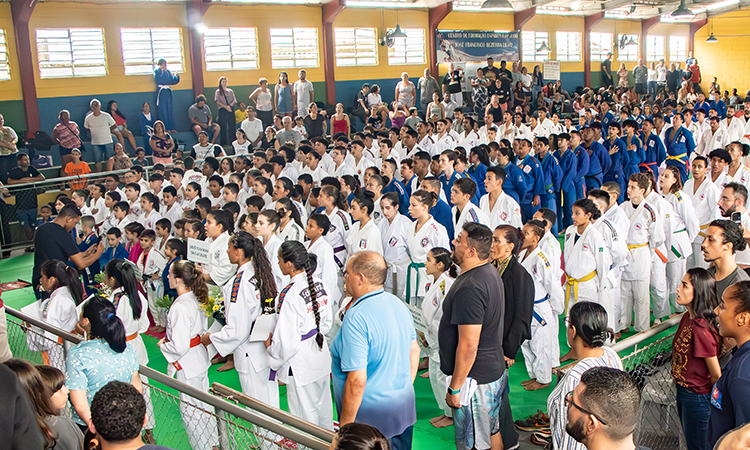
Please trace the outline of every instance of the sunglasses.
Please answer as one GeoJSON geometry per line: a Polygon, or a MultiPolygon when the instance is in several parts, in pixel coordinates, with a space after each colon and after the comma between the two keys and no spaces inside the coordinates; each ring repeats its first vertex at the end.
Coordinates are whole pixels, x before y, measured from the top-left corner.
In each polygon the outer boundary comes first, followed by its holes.
{"type": "Polygon", "coordinates": [[[573,391],[569,391],[564,398],[566,405],[571,406],[571,405],[580,411],[585,414],[591,415],[597,419],[603,425],[607,425],[607,422],[598,415],[592,412],[587,410],[576,404],[573,400],[573,391]]]}

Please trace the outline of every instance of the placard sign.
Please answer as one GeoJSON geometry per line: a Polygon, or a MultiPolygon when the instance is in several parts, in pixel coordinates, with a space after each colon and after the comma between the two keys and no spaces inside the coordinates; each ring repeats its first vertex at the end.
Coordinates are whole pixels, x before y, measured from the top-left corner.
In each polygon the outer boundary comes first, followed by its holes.
{"type": "Polygon", "coordinates": [[[210,243],[199,240],[198,239],[188,238],[188,242],[187,259],[195,263],[204,264],[208,264],[210,261],[209,253],[210,251],[210,243]]]}
{"type": "Polygon", "coordinates": [[[520,31],[504,32],[465,30],[438,30],[435,34],[438,63],[457,62],[481,62],[486,64],[486,57],[493,57],[498,68],[501,60],[516,61],[520,59],[520,31]]]}
{"type": "Polygon", "coordinates": [[[427,332],[427,326],[422,313],[421,309],[417,307],[412,305],[406,304],[407,307],[411,313],[413,320],[415,329],[422,332],[426,334],[427,332]]]}
{"type": "Polygon", "coordinates": [[[560,80],[561,67],[560,66],[560,61],[554,60],[545,60],[543,63],[543,76],[544,80],[555,81],[560,80]]]}

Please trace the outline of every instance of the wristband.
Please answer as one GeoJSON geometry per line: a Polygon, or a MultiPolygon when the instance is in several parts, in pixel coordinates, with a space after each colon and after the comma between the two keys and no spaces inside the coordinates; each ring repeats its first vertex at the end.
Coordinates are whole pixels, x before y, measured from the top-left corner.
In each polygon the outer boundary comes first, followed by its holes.
{"type": "Polygon", "coordinates": [[[460,393],[460,388],[456,390],[454,390],[450,387],[448,387],[447,390],[449,395],[455,395],[460,393]]]}

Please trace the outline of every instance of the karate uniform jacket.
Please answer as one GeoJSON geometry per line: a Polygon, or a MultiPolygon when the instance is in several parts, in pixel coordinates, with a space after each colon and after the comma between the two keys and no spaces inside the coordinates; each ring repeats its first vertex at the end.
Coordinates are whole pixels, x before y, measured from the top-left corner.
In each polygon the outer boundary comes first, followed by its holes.
{"type": "Polygon", "coordinates": [[[480,210],[488,217],[488,223],[484,223],[493,231],[498,225],[507,224],[520,228],[522,225],[520,207],[515,199],[503,191],[498,198],[493,206],[490,209],[490,194],[484,195],[480,200],[480,210]]]}
{"type": "Polygon", "coordinates": [[[474,222],[483,224],[489,226],[490,221],[488,216],[484,212],[484,211],[469,201],[460,213],[455,205],[451,211],[451,215],[453,222],[454,234],[454,238],[457,238],[459,233],[461,232],[465,223],[470,222],[474,222]]]}
{"type": "Polygon", "coordinates": [[[168,363],[168,376],[174,376],[180,366],[186,378],[206,376],[210,363],[206,348],[202,345],[191,347],[190,340],[207,332],[207,317],[204,311],[199,308],[200,304],[193,292],[189,292],[177,297],[169,310],[166,331],[166,341],[161,345],[160,349],[168,363]]]}
{"type": "Polygon", "coordinates": [[[699,222],[692,204],[690,197],[686,195],[684,191],[680,190],[675,193],[668,193],[664,198],[672,205],[673,211],[671,237],[671,243],[668,257],[670,262],[686,258],[693,253],[692,242],[697,236],[700,229],[699,222]]]}
{"type": "Polygon", "coordinates": [[[701,244],[706,236],[704,232],[712,221],[720,218],[717,202],[721,193],[713,182],[707,176],[694,193],[694,187],[695,179],[691,178],[685,183],[682,190],[691,200],[699,225],[700,230],[693,240],[694,243],[701,244]]]}

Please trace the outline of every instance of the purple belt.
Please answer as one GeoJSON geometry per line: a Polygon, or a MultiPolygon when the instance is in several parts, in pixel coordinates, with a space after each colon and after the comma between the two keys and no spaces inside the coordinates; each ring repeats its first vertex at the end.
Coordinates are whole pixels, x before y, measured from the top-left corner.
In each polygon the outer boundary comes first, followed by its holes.
{"type": "MultiPolygon", "coordinates": [[[[305,341],[314,337],[317,335],[318,331],[317,329],[313,329],[301,336],[301,341],[305,341]]],[[[273,370],[270,370],[269,381],[275,381],[276,379],[277,371],[273,370]]],[[[289,376],[292,376],[292,370],[290,366],[289,372],[289,376]]]]}

